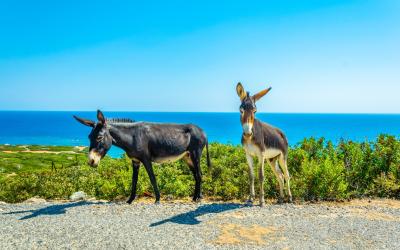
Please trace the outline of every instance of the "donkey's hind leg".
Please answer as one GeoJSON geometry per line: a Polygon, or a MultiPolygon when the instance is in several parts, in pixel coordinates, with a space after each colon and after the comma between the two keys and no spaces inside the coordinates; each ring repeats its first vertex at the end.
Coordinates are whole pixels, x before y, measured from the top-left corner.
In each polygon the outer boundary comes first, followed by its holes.
{"type": "Polygon", "coordinates": [[[279,186],[279,190],[280,196],[278,200],[278,203],[282,203],[284,199],[284,178],[282,172],[277,164],[277,158],[272,158],[274,159],[267,159],[267,161],[276,177],[278,181],[279,186]]]}
{"type": "Polygon", "coordinates": [[[202,198],[201,189],[202,175],[200,166],[200,162],[202,153],[201,149],[197,149],[190,152],[190,161],[188,162],[189,166],[192,166],[192,171],[194,176],[195,182],[195,190],[194,192],[193,201],[200,201],[202,198]]]}
{"type": "MultiPolygon", "coordinates": [[[[196,183],[197,183],[196,178],[196,174],[197,176],[193,161],[192,160],[191,154],[189,152],[188,154],[184,156],[183,160],[186,162],[190,169],[194,177],[196,183]]],[[[195,201],[196,200],[198,196],[198,191],[197,193],[196,187],[194,193],[193,197],[193,201],[195,201]]]]}
{"type": "Polygon", "coordinates": [[[286,181],[287,186],[287,190],[289,198],[289,201],[291,204],[292,200],[292,196],[290,188],[290,177],[287,165],[287,160],[286,158],[282,153],[279,157],[279,163],[284,173],[285,183],[286,181]]]}

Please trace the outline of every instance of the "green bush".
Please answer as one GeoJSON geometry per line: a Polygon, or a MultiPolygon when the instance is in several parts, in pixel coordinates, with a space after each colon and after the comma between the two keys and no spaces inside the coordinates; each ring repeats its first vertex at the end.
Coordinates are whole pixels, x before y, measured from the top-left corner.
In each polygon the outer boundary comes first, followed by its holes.
{"type": "MultiPolygon", "coordinates": [[[[306,139],[289,150],[288,165],[291,176],[291,188],[294,198],[298,200],[327,200],[369,196],[400,198],[400,141],[392,135],[382,135],[372,142],[364,142],[340,141],[336,146],[323,138],[318,139],[312,138],[306,139]]],[[[86,166],[86,155],[82,153],[74,156],[63,154],[1,153],[0,170],[0,201],[17,202],[36,196],[48,199],[67,199],[73,192],[82,191],[93,197],[110,200],[129,196],[132,176],[131,160],[125,156],[118,159],[105,157],[97,169],[86,166]]],[[[212,167],[208,168],[206,164],[205,151],[201,160],[203,178],[202,189],[204,196],[223,200],[238,199],[246,199],[249,194],[248,168],[244,151],[241,146],[212,143],[210,149],[212,167]]],[[[153,164],[161,195],[176,198],[192,196],[194,189],[194,179],[189,167],[183,162],[179,161],[171,164],[153,164]]],[[[270,198],[276,198],[279,194],[276,180],[268,164],[265,164],[265,180],[264,184],[265,195],[270,198]]],[[[141,196],[154,193],[144,167],[140,167],[137,195],[141,196]]],[[[259,192],[258,165],[255,169],[255,189],[259,192]]],[[[8,145],[8,151],[19,151],[8,145]]],[[[62,151],[69,151],[68,147],[62,147],[62,151]]],[[[58,151],[51,147],[45,147],[52,151],[58,151]]]]}
{"type": "Polygon", "coordinates": [[[334,199],[342,199],[348,197],[348,185],[346,181],[346,174],[343,162],[335,163],[331,158],[327,158],[322,161],[317,161],[313,159],[304,161],[301,166],[301,172],[296,173],[296,175],[292,176],[291,189],[293,193],[294,197],[300,197],[305,200],[334,199]]]}

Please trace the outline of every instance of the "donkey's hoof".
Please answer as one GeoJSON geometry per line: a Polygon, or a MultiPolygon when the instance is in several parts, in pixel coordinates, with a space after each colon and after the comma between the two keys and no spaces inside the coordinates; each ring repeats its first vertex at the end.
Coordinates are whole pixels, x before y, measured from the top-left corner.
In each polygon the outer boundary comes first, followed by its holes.
{"type": "Polygon", "coordinates": [[[246,201],[246,206],[253,206],[253,200],[250,200],[250,199],[246,201]]]}
{"type": "Polygon", "coordinates": [[[288,203],[293,203],[293,201],[292,197],[289,197],[288,199],[288,203]]]}
{"type": "Polygon", "coordinates": [[[127,204],[131,204],[134,200],[135,199],[128,199],[127,202],[127,204]]]}
{"type": "Polygon", "coordinates": [[[159,199],[158,201],[157,199],[154,204],[157,205],[161,204],[160,203],[159,199]]]}
{"type": "Polygon", "coordinates": [[[260,207],[265,207],[265,202],[260,202],[260,207]]]}
{"type": "Polygon", "coordinates": [[[200,203],[202,201],[202,197],[196,197],[198,198],[193,198],[193,202],[200,203]]]}
{"type": "Polygon", "coordinates": [[[284,199],[281,197],[279,197],[277,201],[277,204],[283,204],[284,203],[284,199]]]}

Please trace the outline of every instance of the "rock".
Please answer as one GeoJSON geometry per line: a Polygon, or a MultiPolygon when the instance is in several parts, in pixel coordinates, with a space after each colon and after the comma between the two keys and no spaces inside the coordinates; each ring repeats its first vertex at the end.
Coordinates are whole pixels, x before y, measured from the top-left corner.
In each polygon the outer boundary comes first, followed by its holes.
{"type": "Polygon", "coordinates": [[[6,205],[7,203],[3,201],[0,201],[0,205],[6,205]]]}
{"type": "Polygon", "coordinates": [[[36,197],[33,197],[28,199],[24,202],[27,203],[46,203],[47,201],[45,199],[36,197]]]}
{"type": "Polygon", "coordinates": [[[87,197],[86,193],[82,191],[79,191],[74,193],[70,196],[70,200],[72,201],[85,200],[87,199],[87,197]]]}
{"type": "Polygon", "coordinates": [[[110,201],[106,200],[101,199],[99,200],[98,200],[94,197],[90,197],[92,198],[85,199],[90,202],[103,203],[107,203],[110,201]]]}

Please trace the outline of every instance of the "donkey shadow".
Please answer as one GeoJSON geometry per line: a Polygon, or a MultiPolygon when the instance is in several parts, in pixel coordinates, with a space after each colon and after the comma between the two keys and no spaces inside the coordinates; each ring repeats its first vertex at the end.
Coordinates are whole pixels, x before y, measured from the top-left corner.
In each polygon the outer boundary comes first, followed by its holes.
{"type": "Polygon", "coordinates": [[[151,224],[150,227],[154,227],[157,226],[170,222],[178,224],[189,225],[196,225],[202,223],[196,218],[198,217],[206,214],[219,213],[244,207],[244,205],[236,204],[232,203],[224,204],[218,204],[212,203],[214,204],[208,204],[200,206],[195,210],[180,214],[161,221],[157,222],[151,224]]]}
{"type": "Polygon", "coordinates": [[[28,210],[3,213],[4,214],[8,215],[12,214],[16,214],[31,213],[31,214],[21,217],[19,220],[24,220],[34,218],[39,216],[48,215],[54,216],[59,215],[65,214],[68,208],[83,206],[89,205],[96,204],[96,203],[84,201],[79,201],[79,202],[51,205],[43,208],[37,209],[28,210]]]}

